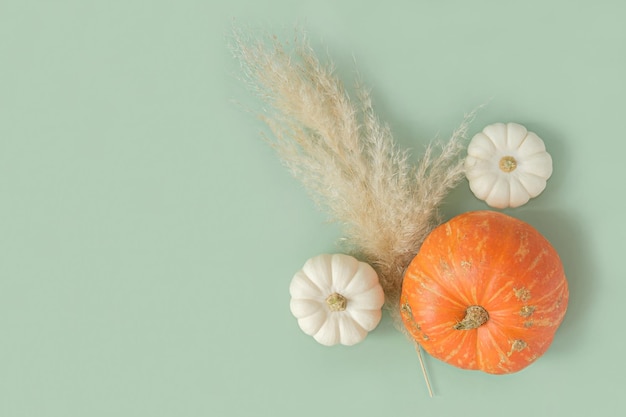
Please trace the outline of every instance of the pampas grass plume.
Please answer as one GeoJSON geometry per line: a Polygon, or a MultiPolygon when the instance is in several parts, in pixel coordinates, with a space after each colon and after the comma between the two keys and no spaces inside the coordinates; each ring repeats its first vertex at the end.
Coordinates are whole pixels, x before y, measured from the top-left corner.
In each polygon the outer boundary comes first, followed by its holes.
{"type": "Polygon", "coordinates": [[[336,77],[332,63],[321,63],[303,33],[297,32],[293,44],[284,44],[276,36],[251,37],[236,29],[233,38],[232,49],[242,66],[245,81],[267,106],[261,117],[274,134],[269,140],[283,162],[304,185],[312,197],[334,220],[342,225],[346,250],[372,265],[377,271],[385,294],[386,306],[397,325],[400,321],[399,303],[404,270],[418,251],[424,239],[441,221],[438,209],[448,193],[463,177],[463,160],[461,156],[468,127],[473,115],[469,115],[447,141],[430,143],[416,166],[410,163],[407,151],[399,149],[388,126],[380,121],[373,108],[371,94],[360,82],[356,86],[356,100],[352,100],[340,80],[336,77]]]}

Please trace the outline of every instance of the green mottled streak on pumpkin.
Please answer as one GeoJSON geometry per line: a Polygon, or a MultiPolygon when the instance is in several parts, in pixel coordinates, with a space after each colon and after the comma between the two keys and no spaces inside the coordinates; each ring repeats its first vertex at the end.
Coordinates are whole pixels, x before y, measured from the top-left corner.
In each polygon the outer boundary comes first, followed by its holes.
{"type": "Polygon", "coordinates": [[[523,317],[530,317],[533,313],[535,311],[536,307],[531,305],[525,305],[527,306],[523,306],[520,311],[520,315],[523,317]]]}

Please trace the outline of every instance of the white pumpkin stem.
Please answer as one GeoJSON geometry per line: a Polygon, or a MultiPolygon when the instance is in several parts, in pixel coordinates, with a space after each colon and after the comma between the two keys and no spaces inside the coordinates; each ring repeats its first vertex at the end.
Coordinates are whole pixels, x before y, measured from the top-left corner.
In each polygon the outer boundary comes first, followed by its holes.
{"type": "Polygon", "coordinates": [[[500,159],[499,163],[499,167],[503,172],[508,173],[512,172],[513,171],[517,168],[517,162],[515,158],[511,156],[505,156],[500,159]]]}
{"type": "Polygon", "coordinates": [[[423,356],[421,350],[421,346],[417,343],[415,343],[415,346],[419,361],[420,365],[423,375],[428,391],[431,398],[433,397],[433,392],[431,384],[426,370],[424,361],[423,356]]]}
{"type": "Polygon", "coordinates": [[[347,299],[342,295],[338,293],[332,293],[325,300],[329,308],[333,312],[337,312],[346,310],[347,304],[347,299]]]}

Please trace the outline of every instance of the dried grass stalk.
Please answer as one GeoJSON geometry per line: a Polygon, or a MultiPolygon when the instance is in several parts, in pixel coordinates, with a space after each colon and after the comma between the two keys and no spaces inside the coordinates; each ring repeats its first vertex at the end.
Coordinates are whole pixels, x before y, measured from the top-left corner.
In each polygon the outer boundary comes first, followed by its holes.
{"type": "Polygon", "coordinates": [[[416,167],[409,162],[407,152],[398,148],[387,125],[382,123],[374,112],[370,92],[357,84],[358,100],[354,103],[335,74],[332,64],[321,64],[303,34],[298,33],[293,44],[285,44],[270,36],[265,39],[246,38],[242,32],[236,30],[233,45],[234,54],[241,62],[246,81],[268,106],[262,118],[276,136],[269,140],[283,161],[308,190],[316,202],[326,209],[332,219],[343,224],[348,251],[372,265],[377,271],[386,296],[386,304],[395,322],[399,323],[399,301],[404,271],[427,235],[440,221],[438,208],[449,191],[463,176],[461,153],[471,114],[446,143],[430,143],[416,167]]]}

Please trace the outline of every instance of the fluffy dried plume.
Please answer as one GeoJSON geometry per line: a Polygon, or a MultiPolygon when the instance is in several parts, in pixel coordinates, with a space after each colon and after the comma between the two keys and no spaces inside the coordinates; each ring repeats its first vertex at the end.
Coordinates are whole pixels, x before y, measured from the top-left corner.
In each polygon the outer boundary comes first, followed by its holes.
{"type": "Polygon", "coordinates": [[[358,100],[353,101],[335,74],[332,64],[322,64],[302,33],[298,32],[292,44],[285,44],[273,36],[250,38],[240,31],[235,31],[232,47],[242,66],[246,81],[267,106],[261,117],[275,135],[269,140],[283,162],[305,186],[315,201],[336,221],[342,224],[347,251],[369,263],[377,270],[386,298],[386,304],[395,322],[399,323],[399,301],[404,271],[427,235],[440,221],[438,208],[448,193],[463,177],[463,160],[461,156],[468,127],[473,115],[468,116],[447,142],[429,144],[416,167],[410,163],[408,153],[397,146],[387,125],[383,124],[374,112],[370,92],[359,83],[356,87],[358,100]]]}

